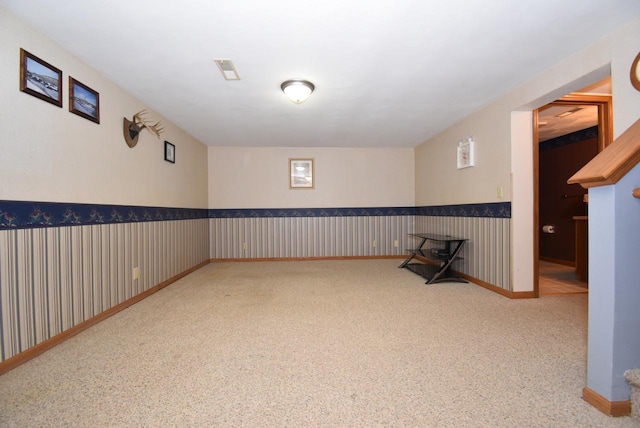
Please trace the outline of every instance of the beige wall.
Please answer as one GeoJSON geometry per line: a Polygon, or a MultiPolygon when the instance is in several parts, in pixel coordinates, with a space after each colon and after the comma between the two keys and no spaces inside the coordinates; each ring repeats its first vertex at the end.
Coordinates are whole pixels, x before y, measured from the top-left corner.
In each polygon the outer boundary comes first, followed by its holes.
{"type": "Polygon", "coordinates": [[[265,148],[209,147],[209,208],[308,208],[331,207],[377,207],[414,206],[414,152],[411,148],[265,148]],[[288,182],[288,158],[315,158],[315,190],[290,190],[288,182]]]}
{"type": "Polygon", "coordinates": [[[438,205],[497,202],[509,200],[510,176],[509,126],[496,127],[492,125],[505,119],[503,112],[489,109],[477,113],[459,124],[444,131],[415,149],[416,163],[416,204],[420,206],[427,205],[438,205]],[[457,169],[457,150],[458,142],[471,136],[475,143],[475,166],[469,168],[457,169]],[[498,189],[502,188],[502,197],[498,197],[498,189]]]}
{"type": "Polygon", "coordinates": [[[511,199],[511,173],[532,173],[512,169],[511,150],[521,151],[520,142],[513,141],[511,115],[512,111],[530,111],[609,75],[609,70],[612,77],[614,105],[614,132],[616,137],[640,117],[640,92],[634,90],[629,79],[629,68],[638,50],[637,40],[640,36],[640,19],[636,20],[577,53],[502,97],[493,103],[425,142],[416,148],[416,205],[435,205],[455,203],[492,202],[511,199]],[[472,135],[476,143],[476,167],[456,170],[456,147],[458,140],[472,135]],[[503,185],[503,199],[499,198],[496,189],[503,185]],[[435,180],[433,176],[446,177],[446,180],[435,180]]]}
{"type": "Polygon", "coordinates": [[[640,117],[640,93],[633,88],[629,79],[629,68],[638,51],[637,41],[640,37],[640,18],[635,20],[539,75],[480,111],[470,116],[416,148],[416,205],[423,205],[497,201],[497,186],[504,186],[504,199],[512,202],[513,291],[533,290],[532,264],[533,254],[533,180],[531,111],[567,94],[605,77],[610,73],[612,78],[614,113],[614,136],[619,135],[640,117]],[[460,170],[455,169],[455,145],[459,139],[471,135],[476,139],[476,167],[460,170]],[[440,186],[433,178],[436,174],[449,180],[440,186]]]}
{"type": "Polygon", "coordinates": [[[125,143],[122,132],[123,116],[131,117],[135,112],[147,107],[122,89],[4,9],[0,8],[0,99],[2,103],[0,110],[0,199],[199,208],[207,208],[207,172],[206,147],[157,113],[152,112],[153,117],[162,120],[165,130],[161,140],[147,132],[142,133],[137,147],[130,149],[125,143]],[[21,47],[63,71],[63,109],[19,91],[19,51],[21,47]],[[69,75],[100,93],[101,124],[96,124],[69,112],[68,81],[69,75]],[[176,145],[176,164],[165,163],[163,153],[163,140],[168,140],[176,145]]]}

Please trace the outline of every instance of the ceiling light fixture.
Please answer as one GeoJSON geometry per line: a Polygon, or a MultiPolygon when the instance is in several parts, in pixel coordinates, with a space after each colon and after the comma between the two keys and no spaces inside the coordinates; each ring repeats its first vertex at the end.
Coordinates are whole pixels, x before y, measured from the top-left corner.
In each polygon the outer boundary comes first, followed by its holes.
{"type": "Polygon", "coordinates": [[[562,118],[570,115],[582,109],[581,107],[577,107],[570,110],[568,110],[556,115],[555,117],[560,118],[562,118]]]}
{"type": "Polygon", "coordinates": [[[304,80],[296,79],[288,80],[282,83],[281,86],[282,91],[285,93],[290,100],[297,104],[304,102],[311,94],[314,91],[315,87],[311,82],[304,80]]]}
{"type": "Polygon", "coordinates": [[[563,118],[570,115],[574,113],[573,111],[566,111],[554,116],[558,118],[563,118]]]}

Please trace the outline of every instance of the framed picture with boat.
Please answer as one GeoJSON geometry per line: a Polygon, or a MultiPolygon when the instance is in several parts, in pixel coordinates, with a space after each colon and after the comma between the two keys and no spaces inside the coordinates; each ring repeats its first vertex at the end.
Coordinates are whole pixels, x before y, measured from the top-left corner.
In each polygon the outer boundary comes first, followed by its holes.
{"type": "Polygon", "coordinates": [[[20,89],[21,91],[62,108],[62,71],[36,56],[21,48],[20,51],[20,89]]]}
{"type": "Polygon", "coordinates": [[[100,124],[99,103],[99,93],[69,76],[69,111],[96,123],[100,124]]]}

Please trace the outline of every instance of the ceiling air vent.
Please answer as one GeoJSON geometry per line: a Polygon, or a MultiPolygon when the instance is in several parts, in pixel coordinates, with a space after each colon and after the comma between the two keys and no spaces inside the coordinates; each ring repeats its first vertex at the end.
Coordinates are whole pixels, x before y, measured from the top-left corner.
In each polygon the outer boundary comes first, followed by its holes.
{"type": "Polygon", "coordinates": [[[225,80],[241,80],[237,72],[233,63],[230,59],[214,59],[215,62],[222,74],[225,80]]]}

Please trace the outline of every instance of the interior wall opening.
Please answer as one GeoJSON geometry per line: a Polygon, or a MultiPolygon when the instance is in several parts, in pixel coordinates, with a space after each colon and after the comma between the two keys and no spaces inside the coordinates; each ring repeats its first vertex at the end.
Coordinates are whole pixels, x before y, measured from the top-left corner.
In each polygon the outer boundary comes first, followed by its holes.
{"type": "Polygon", "coordinates": [[[538,174],[534,180],[535,190],[536,233],[534,237],[536,248],[534,264],[538,273],[535,282],[538,296],[588,293],[588,192],[580,186],[567,184],[567,180],[609,144],[612,138],[611,111],[611,82],[608,78],[565,96],[538,109],[534,114],[537,136],[534,140],[534,170],[538,174]]]}

